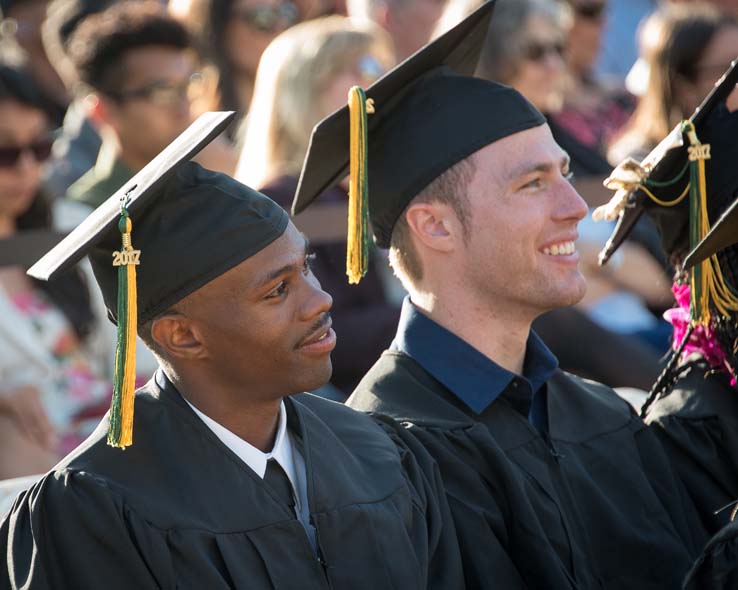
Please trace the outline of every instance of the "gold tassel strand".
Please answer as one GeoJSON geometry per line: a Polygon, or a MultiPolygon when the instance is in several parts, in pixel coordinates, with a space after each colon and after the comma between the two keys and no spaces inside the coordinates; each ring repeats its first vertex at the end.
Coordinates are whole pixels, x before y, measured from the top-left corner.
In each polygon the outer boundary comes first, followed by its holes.
{"type": "Polygon", "coordinates": [[[367,100],[364,91],[358,85],[349,89],[348,100],[350,119],[350,166],[347,243],[347,275],[349,284],[358,284],[368,270],[369,245],[368,212],[368,142],[367,115],[374,113],[373,100],[367,100]]]}

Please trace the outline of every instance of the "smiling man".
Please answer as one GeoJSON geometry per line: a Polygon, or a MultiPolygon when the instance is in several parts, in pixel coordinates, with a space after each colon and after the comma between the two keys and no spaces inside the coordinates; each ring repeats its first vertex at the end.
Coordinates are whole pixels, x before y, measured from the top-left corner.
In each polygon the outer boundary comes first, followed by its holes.
{"type": "MultiPolygon", "coordinates": [[[[626,402],[608,387],[571,376],[557,369],[557,361],[531,329],[532,320],[549,309],[576,303],[586,291],[576,252],[577,225],[588,209],[569,181],[569,158],[554,141],[543,116],[514,89],[464,75],[473,71],[487,28],[490,3],[366,90],[375,107],[368,124],[368,213],[376,243],[389,249],[392,266],[408,291],[395,339],[346,403],[354,408],[386,415],[405,425],[437,460],[455,520],[468,588],[677,588],[698,547],[699,527],[690,528],[696,518],[656,439],[626,402]]],[[[345,108],[316,126],[293,208],[297,214],[330,184],[344,177],[350,115],[345,108]]]]}
{"type": "Polygon", "coordinates": [[[404,432],[341,405],[307,394],[291,396],[326,383],[331,373],[330,353],[336,343],[330,317],[331,300],[311,271],[307,243],[278,204],[230,178],[187,161],[171,168],[167,158],[157,158],[31,270],[37,276],[52,277],[88,254],[111,315],[123,324],[132,302],[110,254],[121,250],[121,214],[133,221],[132,246],[141,250],[136,274],[138,331],[157,356],[161,367],[149,383],[135,394],[133,444],[123,451],[110,447],[130,444],[117,438],[115,410],[89,439],[16,501],[12,510],[0,527],[1,587],[45,589],[252,588],[304,589],[459,588],[463,585],[454,531],[434,464],[404,432]]]}

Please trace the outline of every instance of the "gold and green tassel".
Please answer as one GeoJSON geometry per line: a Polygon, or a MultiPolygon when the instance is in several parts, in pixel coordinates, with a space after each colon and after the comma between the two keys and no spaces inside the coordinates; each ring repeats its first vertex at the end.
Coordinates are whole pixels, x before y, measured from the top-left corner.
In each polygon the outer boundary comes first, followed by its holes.
{"type": "Polygon", "coordinates": [[[350,118],[350,166],[347,245],[347,275],[350,284],[358,284],[367,272],[370,245],[369,240],[368,207],[368,115],[374,112],[373,100],[367,100],[362,88],[355,86],[349,90],[348,99],[350,118]]]}
{"type": "Polygon", "coordinates": [[[124,203],[121,208],[121,215],[118,225],[122,238],[122,249],[113,253],[113,266],[118,266],[117,331],[113,396],[111,405],[107,443],[111,446],[123,449],[132,444],[132,439],[136,369],[137,303],[136,268],[139,263],[140,251],[133,248],[131,239],[132,223],[124,203]]]}
{"type": "MultiPolygon", "coordinates": [[[[723,316],[729,316],[738,309],[738,296],[730,288],[724,280],[717,256],[713,255],[692,269],[690,280],[690,306],[691,324],[709,326],[711,318],[710,304],[723,316]]],[[[694,249],[710,231],[710,224],[707,206],[707,193],[705,163],[711,157],[709,144],[702,144],[697,137],[693,122],[685,121],[682,129],[689,139],[688,156],[690,171],[689,191],[690,197],[690,249],[694,249]]]]}

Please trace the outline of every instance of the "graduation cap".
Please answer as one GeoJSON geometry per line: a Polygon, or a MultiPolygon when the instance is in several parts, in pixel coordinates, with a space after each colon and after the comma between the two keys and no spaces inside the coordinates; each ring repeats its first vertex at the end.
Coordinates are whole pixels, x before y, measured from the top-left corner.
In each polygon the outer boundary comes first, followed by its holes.
{"type": "Polygon", "coordinates": [[[65,234],[54,230],[42,228],[38,229],[22,230],[17,232],[8,238],[0,239],[0,267],[11,266],[19,266],[27,269],[63,238],[65,234]]]}
{"type": "Polygon", "coordinates": [[[494,8],[494,0],[484,4],[460,23],[397,66],[364,91],[356,86],[349,93],[349,104],[318,123],[313,130],[292,208],[295,215],[304,210],[324,191],[341,180],[350,172],[347,274],[350,282],[357,282],[366,271],[369,242],[367,217],[370,221],[375,241],[379,247],[388,248],[395,223],[412,199],[437,177],[457,163],[496,140],[544,123],[544,117],[514,89],[471,76],[476,67],[494,8]]]}
{"type": "Polygon", "coordinates": [[[137,325],[151,320],[191,293],[258,252],[282,235],[288,223],[288,214],[273,201],[224,174],[209,171],[189,161],[224,129],[235,116],[231,113],[204,113],[145,167],[94,211],[60,243],[28,270],[29,275],[49,281],[89,253],[91,265],[109,312],[118,325],[113,402],[111,408],[108,444],[123,448],[132,443],[133,404],[135,385],[135,344],[137,325]]]}
{"type": "Polygon", "coordinates": [[[686,256],[683,264],[685,269],[688,269],[710,257],[716,254],[722,250],[738,243],[738,199],[737,197],[711,229],[702,241],[686,256]]]}
{"type": "MultiPolygon", "coordinates": [[[[684,255],[710,233],[710,226],[733,200],[738,192],[738,170],[735,165],[738,154],[738,113],[729,113],[725,101],[738,82],[738,62],[734,62],[689,119],[681,123],[640,163],[630,160],[621,163],[606,181],[606,185],[618,190],[610,203],[595,210],[594,219],[612,219],[619,216],[615,229],[599,256],[600,264],[604,264],[628,236],[642,213],[647,212],[657,226],[663,248],[667,254],[684,255]]],[[[738,298],[725,283],[716,256],[693,268],[690,276],[692,324],[709,324],[711,306],[725,316],[738,309],[738,298]]]]}

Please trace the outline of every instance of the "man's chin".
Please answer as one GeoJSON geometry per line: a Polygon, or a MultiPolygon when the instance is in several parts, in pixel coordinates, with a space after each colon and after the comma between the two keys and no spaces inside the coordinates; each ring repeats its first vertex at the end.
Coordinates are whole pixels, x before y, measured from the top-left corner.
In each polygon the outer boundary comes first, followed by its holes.
{"type": "Polygon", "coordinates": [[[329,355],[323,364],[302,371],[299,382],[296,386],[294,393],[298,393],[308,391],[314,391],[325,385],[329,382],[332,375],[332,363],[329,355]]]}

